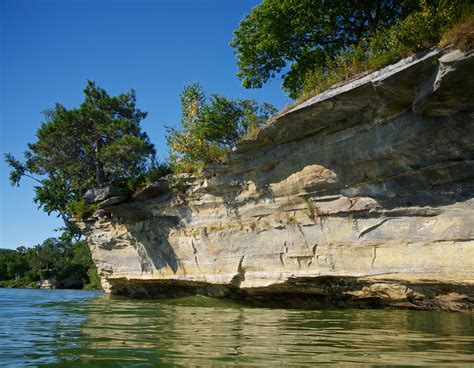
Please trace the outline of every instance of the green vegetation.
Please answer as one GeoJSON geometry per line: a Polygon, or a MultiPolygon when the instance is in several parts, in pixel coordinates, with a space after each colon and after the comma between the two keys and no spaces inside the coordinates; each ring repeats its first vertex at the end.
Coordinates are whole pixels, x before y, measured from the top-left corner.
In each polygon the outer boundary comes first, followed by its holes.
{"type": "Polygon", "coordinates": [[[288,223],[292,224],[293,225],[298,225],[298,221],[296,217],[294,216],[289,216],[288,219],[288,223]]]}
{"type": "Polygon", "coordinates": [[[465,17],[470,13],[472,18],[472,8],[467,7],[464,1],[439,1],[438,6],[429,5],[424,1],[420,1],[420,9],[411,13],[404,19],[398,22],[390,28],[381,30],[375,35],[356,46],[350,47],[335,58],[327,63],[328,69],[317,68],[308,72],[302,86],[299,102],[325,90],[336,83],[345,81],[363,72],[378,69],[414,53],[437,45],[441,40],[444,34],[450,31],[454,24],[465,17]]]}
{"type": "Polygon", "coordinates": [[[452,44],[464,51],[473,50],[474,48],[474,11],[465,11],[463,16],[460,21],[456,23],[453,27],[446,32],[440,42],[440,47],[445,47],[452,44]]]}
{"type": "Polygon", "coordinates": [[[77,108],[68,109],[60,104],[44,112],[45,120],[36,133],[37,142],[28,144],[28,149],[24,154],[23,163],[10,154],[5,155],[6,162],[11,168],[10,181],[13,186],[18,186],[23,177],[29,177],[37,181],[34,201],[49,214],[55,212],[61,216],[71,232],[75,232],[68,220],[72,215],[82,217],[92,210],[83,204],[82,199],[87,189],[109,183],[123,183],[145,181],[147,175],[154,176],[161,170],[154,158],[155,151],[146,134],[140,131],[140,122],[148,114],[136,108],[136,99],[134,90],[112,97],[103,89],[88,81],[84,94],[84,102],[77,108]]]}
{"type": "Polygon", "coordinates": [[[70,200],[67,204],[67,213],[71,215],[74,218],[81,219],[85,219],[91,216],[96,209],[97,209],[97,205],[95,204],[86,204],[84,200],[82,198],[78,200],[70,200]]]}
{"type": "Polygon", "coordinates": [[[242,137],[250,134],[267,121],[277,110],[271,105],[267,103],[259,105],[253,100],[239,99],[232,99],[216,94],[206,96],[200,84],[195,83],[185,87],[180,96],[182,112],[181,129],[169,127],[167,139],[170,149],[170,163],[175,173],[199,171],[207,162],[217,162],[224,159],[229,149],[242,137]]]}
{"type": "Polygon", "coordinates": [[[116,185],[123,188],[125,195],[127,192],[131,193],[135,192],[138,188],[148,184],[151,184],[159,179],[167,176],[173,172],[172,168],[168,162],[156,162],[156,161],[144,171],[140,174],[134,177],[131,177],[125,180],[119,180],[114,183],[116,185]]]}
{"type": "Polygon", "coordinates": [[[259,88],[270,79],[283,73],[283,88],[294,98],[304,99],[325,89],[333,84],[347,79],[360,72],[378,68],[416,51],[437,45],[443,35],[460,19],[467,14],[472,14],[472,6],[468,0],[408,0],[402,1],[380,0],[362,0],[350,1],[336,0],[329,2],[321,0],[264,0],[261,4],[254,8],[241,23],[231,43],[238,58],[239,76],[246,88],[259,88]]]}
{"type": "Polygon", "coordinates": [[[54,280],[58,288],[91,289],[96,289],[100,288],[100,280],[97,274],[97,271],[91,259],[89,247],[85,241],[72,242],[66,239],[60,240],[54,238],[50,238],[43,242],[43,244],[30,248],[20,247],[16,250],[4,249],[0,249],[0,284],[6,287],[38,287],[41,280],[54,280]]]}

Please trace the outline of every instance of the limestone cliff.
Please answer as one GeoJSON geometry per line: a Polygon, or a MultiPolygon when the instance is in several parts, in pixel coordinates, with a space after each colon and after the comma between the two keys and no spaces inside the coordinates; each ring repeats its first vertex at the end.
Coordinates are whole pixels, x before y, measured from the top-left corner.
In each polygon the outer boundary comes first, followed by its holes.
{"type": "Polygon", "coordinates": [[[470,310],[474,304],[474,152],[473,55],[445,48],[415,56],[320,94],[280,116],[251,139],[244,140],[233,150],[225,164],[207,167],[202,177],[186,177],[187,189],[183,196],[171,192],[164,182],[157,182],[143,189],[130,198],[123,197],[109,187],[89,192],[89,201],[99,202],[99,208],[90,219],[78,223],[88,239],[105,288],[108,292],[139,297],[179,296],[197,293],[234,298],[256,304],[313,307],[379,307],[470,310]]]}

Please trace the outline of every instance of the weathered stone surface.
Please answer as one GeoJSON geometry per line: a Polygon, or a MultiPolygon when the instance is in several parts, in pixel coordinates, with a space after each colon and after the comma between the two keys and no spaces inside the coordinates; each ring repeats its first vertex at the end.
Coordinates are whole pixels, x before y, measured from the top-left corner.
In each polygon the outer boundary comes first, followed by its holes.
{"type": "Polygon", "coordinates": [[[107,187],[90,188],[86,193],[84,197],[84,203],[89,204],[98,203],[106,200],[112,197],[117,197],[123,195],[123,189],[118,187],[112,186],[105,186],[107,187]]]}
{"type": "Polygon", "coordinates": [[[188,190],[182,197],[171,193],[139,201],[118,204],[98,211],[94,218],[79,225],[88,239],[105,288],[109,292],[140,297],[178,296],[196,293],[233,298],[260,305],[283,305],[309,307],[381,307],[460,310],[471,310],[474,304],[474,153],[473,55],[447,49],[415,56],[317,96],[278,118],[253,138],[238,145],[225,164],[208,168],[201,178],[188,178],[188,190]]]}

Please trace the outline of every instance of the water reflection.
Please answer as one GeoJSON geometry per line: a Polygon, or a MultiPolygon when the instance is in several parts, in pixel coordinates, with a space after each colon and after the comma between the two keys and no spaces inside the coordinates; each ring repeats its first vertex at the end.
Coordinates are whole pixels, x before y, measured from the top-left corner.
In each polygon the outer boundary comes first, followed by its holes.
{"type": "Polygon", "coordinates": [[[322,365],[357,366],[472,366],[474,349],[474,314],[464,314],[408,311],[355,310],[310,311],[250,308],[225,301],[201,297],[164,301],[140,301],[79,292],[4,291],[0,290],[0,366],[96,367],[239,366],[318,366],[322,365]]]}
{"type": "Polygon", "coordinates": [[[248,308],[202,297],[187,298],[166,303],[149,301],[145,302],[103,297],[90,302],[86,309],[87,318],[82,327],[82,333],[87,339],[87,349],[103,359],[119,360],[124,356],[149,363],[151,358],[160,363],[188,366],[233,365],[270,366],[276,365],[311,366],[322,363],[389,365],[412,365],[421,364],[430,366],[451,364],[468,365],[472,362],[474,321],[471,315],[427,312],[364,310],[310,311],[248,308]]]}

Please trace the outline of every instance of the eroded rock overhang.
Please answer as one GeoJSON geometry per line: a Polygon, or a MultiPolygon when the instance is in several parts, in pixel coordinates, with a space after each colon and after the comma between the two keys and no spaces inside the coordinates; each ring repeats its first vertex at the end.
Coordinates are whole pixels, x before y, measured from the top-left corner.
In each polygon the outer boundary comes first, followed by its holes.
{"type": "Polygon", "coordinates": [[[240,142],[223,165],[208,166],[201,177],[183,177],[188,190],[179,196],[168,189],[165,182],[155,183],[128,198],[109,188],[110,195],[98,191],[99,210],[89,219],[78,224],[88,239],[105,288],[113,293],[142,297],[177,296],[199,293],[232,298],[263,305],[378,307],[461,310],[472,310],[474,277],[474,155],[473,55],[449,48],[416,55],[316,96],[275,119],[254,138],[240,142]]]}

